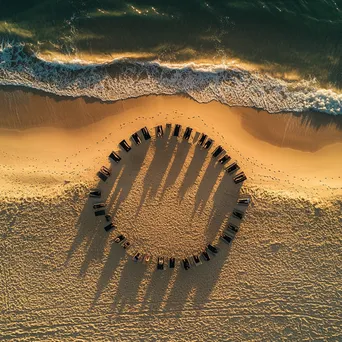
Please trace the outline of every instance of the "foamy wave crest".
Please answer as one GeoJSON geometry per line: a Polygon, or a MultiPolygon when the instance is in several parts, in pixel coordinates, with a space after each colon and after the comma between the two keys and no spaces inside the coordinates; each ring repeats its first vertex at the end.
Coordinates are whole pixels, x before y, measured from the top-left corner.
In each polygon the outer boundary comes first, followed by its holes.
{"type": "Polygon", "coordinates": [[[329,90],[316,89],[310,82],[288,82],[265,75],[236,68],[205,66],[199,66],[194,64],[182,65],[170,65],[153,62],[143,62],[126,59],[116,60],[110,63],[98,64],[85,64],[78,61],[67,63],[46,61],[29,51],[25,44],[5,42],[0,45],[0,85],[17,85],[29,87],[60,95],[75,97],[84,96],[98,98],[104,101],[110,101],[154,94],[187,94],[199,102],[207,102],[215,100],[231,106],[247,106],[266,110],[271,113],[283,111],[299,111],[314,110],[336,115],[342,113],[342,95],[329,90]]]}

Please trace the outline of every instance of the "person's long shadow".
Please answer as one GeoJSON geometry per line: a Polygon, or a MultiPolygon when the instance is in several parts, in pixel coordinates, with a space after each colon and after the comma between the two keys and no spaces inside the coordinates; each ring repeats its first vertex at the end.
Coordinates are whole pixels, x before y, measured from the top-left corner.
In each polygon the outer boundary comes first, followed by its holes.
{"type": "Polygon", "coordinates": [[[134,304],[136,303],[136,299],[139,289],[141,283],[147,270],[146,265],[136,264],[130,259],[127,259],[120,276],[120,282],[116,291],[112,306],[119,312],[123,312],[127,305],[134,304]]]}
{"type": "Polygon", "coordinates": [[[114,216],[118,210],[121,203],[125,201],[130,192],[145,160],[147,154],[150,147],[151,141],[144,141],[141,145],[132,147],[132,150],[127,153],[125,152],[124,158],[126,158],[119,162],[123,162],[123,169],[120,176],[114,185],[112,193],[110,194],[110,198],[108,202],[108,208],[110,208],[110,213],[114,216]]]}
{"type": "Polygon", "coordinates": [[[176,150],[174,153],[174,158],[166,179],[164,185],[162,192],[162,196],[168,188],[172,186],[176,181],[179,175],[184,164],[188,154],[191,146],[187,141],[183,140],[178,142],[176,146],[176,150]]]}
{"type": "Polygon", "coordinates": [[[211,260],[209,261],[203,261],[203,264],[197,267],[193,265],[189,270],[185,271],[182,266],[179,267],[177,275],[164,307],[165,311],[170,311],[177,312],[180,317],[185,307],[191,307],[192,308],[203,303],[205,303],[218,279],[222,269],[227,261],[231,247],[220,242],[216,247],[218,247],[219,251],[217,255],[210,254],[211,260]]]}
{"type": "MultiPolygon", "coordinates": [[[[239,196],[242,183],[236,184],[234,183],[232,177],[226,173],[224,173],[217,188],[213,195],[213,206],[211,210],[210,219],[206,232],[206,237],[207,241],[213,241],[213,240],[217,234],[219,229],[223,229],[222,225],[227,223],[228,219],[232,212],[233,208],[237,207],[236,202],[239,196]],[[216,223],[220,222],[221,226],[216,223]]],[[[245,208],[242,208],[242,211],[245,211],[245,208]]]]}
{"type": "Polygon", "coordinates": [[[159,309],[155,306],[157,306],[161,303],[160,300],[164,295],[168,287],[170,279],[174,271],[170,269],[163,270],[165,271],[155,270],[151,279],[145,294],[142,305],[141,310],[151,309],[153,305],[154,309],[159,309]]]}
{"type": "Polygon", "coordinates": [[[84,259],[80,271],[80,275],[84,275],[91,261],[95,259],[101,259],[103,254],[104,247],[107,239],[107,234],[104,233],[103,227],[105,223],[103,216],[95,217],[92,205],[98,202],[106,202],[107,198],[116,179],[120,173],[123,167],[123,164],[119,164],[111,166],[111,175],[105,183],[101,180],[93,187],[101,189],[101,198],[97,199],[87,197],[85,200],[84,206],[76,225],[77,233],[69,250],[65,263],[67,265],[72,256],[81,246],[83,243],[86,250],[84,259]]]}
{"type": "MultiPolygon", "coordinates": [[[[164,305],[164,311],[171,311],[177,316],[181,316],[184,308],[200,306],[206,302],[212,291],[229,256],[231,246],[227,245],[221,241],[215,246],[219,249],[219,253],[215,255],[210,254],[211,260],[207,262],[202,260],[203,264],[197,267],[193,266],[186,272],[181,265],[178,269],[173,271],[178,273],[167,298],[164,298],[167,287],[166,280],[172,277],[168,273],[162,285],[154,284],[151,280],[151,285],[150,296],[145,296],[144,308],[151,308],[152,304],[155,310],[156,303],[161,306],[164,305]],[[156,289],[155,293],[153,289],[156,289]]],[[[164,272],[171,272],[168,270],[164,272]]]]}
{"type": "Polygon", "coordinates": [[[172,156],[177,145],[177,139],[173,138],[170,138],[170,130],[166,130],[164,136],[153,141],[154,147],[155,149],[153,158],[146,173],[144,180],[144,187],[140,202],[136,211],[136,217],[139,213],[147,196],[154,197],[157,193],[163,178],[169,165],[172,156]]]}
{"type": "Polygon", "coordinates": [[[111,247],[111,248],[106,261],[102,270],[101,275],[97,283],[97,288],[95,296],[93,301],[93,305],[95,304],[101,295],[104,290],[108,285],[110,281],[114,271],[118,266],[119,265],[121,260],[125,257],[125,250],[119,245],[113,241],[112,240],[111,247]]]}
{"type": "Polygon", "coordinates": [[[195,198],[195,203],[193,215],[198,209],[203,210],[208,200],[217,181],[220,173],[224,171],[221,164],[217,163],[212,159],[210,161],[202,178],[197,192],[195,198]]]}
{"type": "Polygon", "coordinates": [[[207,150],[203,150],[196,146],[194,155],[193,156],[185,175],[179,191],[179,197],[183,199],[185,195],[187,190],[192,186],[193,186],[197,179],[203,166],[203,164],[208,153],[208,151],[207,150]]]}

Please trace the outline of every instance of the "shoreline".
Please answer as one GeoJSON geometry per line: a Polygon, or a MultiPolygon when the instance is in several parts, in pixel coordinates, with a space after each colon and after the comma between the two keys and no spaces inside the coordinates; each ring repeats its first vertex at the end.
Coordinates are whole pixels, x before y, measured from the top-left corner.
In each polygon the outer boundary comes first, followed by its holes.
{"type": "Polygon", "coordinates": [[[340,115],[342,96],[338,91],[334,91],[329,87],[322,87],[313,80],[309,79],[286,81],[281,78],[273,77],[262,72],[252,72],[242,68],[230,67],[225,64],[215,66],[211,64],[187,64],[165,63],[158,61],[141,62],[129,59],[115,60],[110,63],[82,65],[76,61],[72,63],[48,62],[41,59],[37,56],[26,53],[23,46],[10,46],[9,50],[13,55],[10,60],[7,55],[2,56],[1,85],[20,85],[41,90],[49,93],[62,95],[76,98],[80,96],[100,99],[104,101],[114,101],[151,95],[168,95],[187,94],[201,103],[209,103],[212,99],[231,106],[238,106],[251,107],[266,110],[271,113],[307,111],[311,109],[333,115],[340,115]]]}
{"type": "MultiPolygon", "coordinates": [[[[199,131],[207,132],[218,142],[226,146],[233,159],[237,159],[249,176],[251,186],[264,186],[271,190],[319,196],[330,196],[341,193],[340,163],[335,156],[342,153],[342,131],[336,122],[327,121],[328,115],[318,115],[315,122],[304,117],[291,114],[272,114],[250,108],[229,107],[216,102],[202,104],[183,96],[150,96],[118,101],[114,103],[106,104],[95,101],[88,103],[82,98],[70,100],[56,100],[48,96],[22,92],[17,90],[11,93],[12,98],[8,100],[7,117],[1,114],[2,124],[16,129],[0,129],[0,159],[2,163],[1,177],[8,195],[11,189],[18,189],[19,193],[37,192],[41,181],[47,184],[46,189],[52,193],[65,187],[65,181],[75,184],[83,181],[92,183],[99,163],[107,163],[106,159],[109,153],[121,139],[128,139],[131,134],[144,126],[153,127],[158,124],[173,123],[180,123],[183,127],[188,125],[199,131]],[[29,160],[28,165],[23,165],[19,160],[29,160]],[[329,165],[326,171],[321,165],[329,165]],[[296,174],[300,168],[301,175],[296,174]]],[[[0,98],[3,102],[5,97],[3,92],[0,98]]],[[[0,105],[4,112],[4,102],[0,105]]]]}
{"type": "Polygon", "coordinates": [[[342,141],[342,116],[313,111],[307,112],[289,112],[271,113],[267,111],[252,107],[230,106],[214,100],[207,103],[200,103],[187,94],[169,95],[149,95],[114,101],[104,101],[100,99],[82,96],[76,97],[71,97],[48,93],[42,90],[13,86],[0,86],[0,130],[19,131],[30,129],[51,127],[61,129],[75,129],[92,124],[122,111],[124,104],[128,101],[137,101],[141,99],[168,98],[183,98],[194,102],[200,105],[216,104],[238,113],[243,113],[242,118],[243,124],[246,130],[255,137],[280,147],[287,147],[312,152],[316,151],[324,146],[342,141]],[[284,131],[292,137],[287,141],[279,138],[273,128],[273,123],[280,132],[284,131]],[[297,142],[303,141],[303,136],[295,137],[304,131],[307,139],[305,146],[299,147],[292,143],[291,139],[297,142]],[[82,109],[86,111],[86,115],[81,114],[82,109]],[[52,113],[48,110],[56,106],[52,113]],[[287,129],[292,126],[291,131],[287,129]]]}

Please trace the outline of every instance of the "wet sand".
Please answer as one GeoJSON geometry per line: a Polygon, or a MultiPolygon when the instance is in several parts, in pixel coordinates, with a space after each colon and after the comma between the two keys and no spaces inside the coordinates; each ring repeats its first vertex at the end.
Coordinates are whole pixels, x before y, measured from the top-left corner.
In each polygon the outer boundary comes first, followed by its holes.
{"type": "MultiPolygon", "coordinates": [[[[16,87],[6,87],[0,94],[0,125],[1,129],[22,130],[41,127],[48,127],[68,129],[76,129],[96,122],[122,112],[127,101],[125,100],[111,103],[85,98],[72,98],[56,96],[38,91],[34,91],[16,87]]],[[[228,115],[232,113],[241,116],[242,127],[249,133],[258,139],[280,147],[287,147],[304,151],[314,152],[327,145],[342,142],[342,116],[334,116],[315,112],[270,114],[265,111],[249,108],[235,107],[227,111],[228,115]]],[[[132,106],[136,105],[137,101],[132,101],[132,106]]],[[[144,98],[152,98],[152,103],[155,96],[144,98]]]]}

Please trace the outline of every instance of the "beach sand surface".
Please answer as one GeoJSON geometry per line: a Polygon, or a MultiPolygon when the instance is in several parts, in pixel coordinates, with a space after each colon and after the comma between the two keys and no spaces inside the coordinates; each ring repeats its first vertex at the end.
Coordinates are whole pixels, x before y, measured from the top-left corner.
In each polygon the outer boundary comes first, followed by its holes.
{"type": "Polygon", "coordinates": [[[341,290],[342,160],[342,122],[340,118],[314,113],[290,114],[270,114],[250,108],[231,108],[218,103],[200,104],[183,96],[152,96],[110,103],[53,97],[20,89],[9,89],[0,93],[0,245],[0,311],[0,339],[21,341],[90,340],[173,340],[180,341],[225,340],[341,340],[341,290]],[[198,148],[196,132],[204,132],[214,140],[214,147],[221,144],[249,179],[238,187],[211,156],[211,152],[198,148]],[[198,253],[211,241],[219,246],[219,253],[203,264],[185,271],[179,265],[173,270],[155,271],[157,256],[176,256],[177,260],[198,253]],[[89,188],[100,187],[117,229],[108,233],[104,231],[105,220],[94,216],[92,206],[96,201],[88,199],[89,188]],[[230,216],[239,196],[251,196],[252,201],[241,222],[230,216]],[[194,131],[189,143],[165,130],[166,123],[192,127],[194,131]],[[228,221],[238,225],[239,231],[230,246],[218,240],[228,221]],[[153,139],[136,147],[129,136],[144,126],[149,127],[153,139]],[[106,183],[101,183],[95,175],[102,165],[110,167],[113,173],[106,183]],[[152,262],[147,265],[132,262],[132,256],[137,252],[152,254],[152,262]],[[118,233],[124,233],[132,244],[126,252],[113,241],[118,233]],[[124,138],[133,146],[129,154],[119,149],[118,143],[124,138]],[[123,157],[119,164],[110,163],[108,156],[113,149],[123,157]],[[153,128],[159,124],[164,125],[165,137],[156,139],[153,128]]]}

